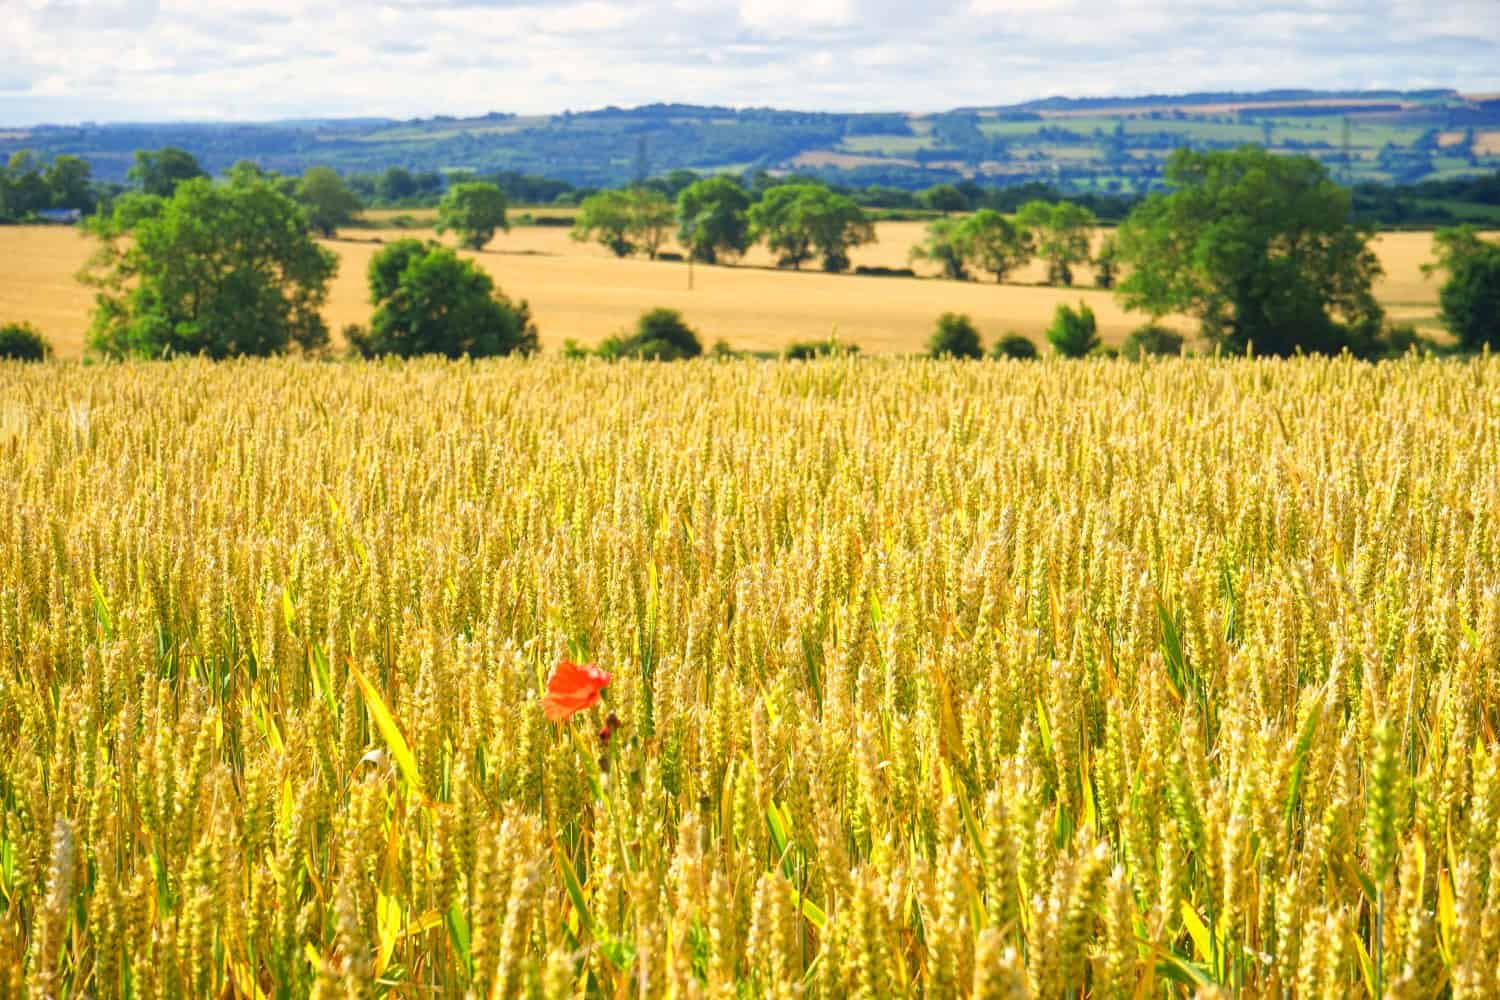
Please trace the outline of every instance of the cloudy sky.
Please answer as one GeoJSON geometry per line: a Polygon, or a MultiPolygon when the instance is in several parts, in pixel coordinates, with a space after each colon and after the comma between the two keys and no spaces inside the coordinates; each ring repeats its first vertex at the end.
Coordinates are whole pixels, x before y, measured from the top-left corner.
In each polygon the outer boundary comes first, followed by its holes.
{"type": "Polygon", "coordinates": [[[246,119],[363,115],[406,117],[491,111],[544,112],[667,101],[840,110],[932,110],[1057,95],[1090,96],[1283,87],[1345,88],[1449,86],[1474,93],[1500,91],[1500,0],[1003,0],[391,0],[353,3],[336,0],[0,0],[0,125],[93,120],[246,119]]]}

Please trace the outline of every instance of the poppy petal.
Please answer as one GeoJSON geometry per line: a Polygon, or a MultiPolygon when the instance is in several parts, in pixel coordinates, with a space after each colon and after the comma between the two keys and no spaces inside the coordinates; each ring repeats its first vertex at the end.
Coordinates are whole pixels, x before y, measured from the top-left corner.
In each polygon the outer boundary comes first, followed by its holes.
{"type": "Polygon", "coordinates": [[[560,661],[549,676],[546,695],[542,698],[545,715],[550,721],[559,722],[598,703],[601,690],[611,682],[613,676],[592,664],[580,665],[565,659],[560,661]]]}

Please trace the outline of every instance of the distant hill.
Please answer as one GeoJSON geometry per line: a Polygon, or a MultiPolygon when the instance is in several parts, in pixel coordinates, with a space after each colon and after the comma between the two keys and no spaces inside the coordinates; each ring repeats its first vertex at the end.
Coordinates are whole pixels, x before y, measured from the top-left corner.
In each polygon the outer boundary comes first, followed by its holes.
{"type": "Polygon", "coordinates": [[[665,104],[543,116],[495,114],[474,118],[308,120],[259,123],[157,123],[0,128],[0,157],[26,147],[46,156],[65,153],[86,157],[102,180],[122,180],[136,150],[171,145],[186,148],[215,173],[242,159],[291,174],[322,163],[346,172],[375,172],[394,165],[422,171],[515,171],[552,177],[582,186],[613,185],[674,169],[798,171],[856,185],[880,184],[909,189],[966,179],[997,186],[1042,180],[1066,190],[1133,193],[1158,183],[1166,156],[1177,147],[1221,148],[1250,143],[1318,157],[1347,182],[1410,183],[1471,175],[1500,169],[1500,100],[1449,91],[1277,91],[1106,98],[1050,98],[1015,105],[967,108],[938,114],[846,114],[665,104]]]}

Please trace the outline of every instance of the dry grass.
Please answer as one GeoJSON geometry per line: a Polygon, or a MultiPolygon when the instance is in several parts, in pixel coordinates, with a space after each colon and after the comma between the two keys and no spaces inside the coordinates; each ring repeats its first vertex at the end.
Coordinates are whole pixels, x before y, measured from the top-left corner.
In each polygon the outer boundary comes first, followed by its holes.
{"type": "Polygon", "coordinates": [[[174,363],[0,368],[0,995],[11,997],[1082,997],[1494,997],[1500,986],[1500,362],[1213,361],[947,364],[874,358],[816,364],[616,364],[539,359],[463,364],[174,363]],[[604,704],[558,727],[538,703],[549,668],[570,653],[614,673],[604,704]]]}
{"type": "MultiPolygon", "coordinates": [[[[694,267],[694,291],[688,291],[687,265],[615,259],[600,246],[573,242],[564,228],[520,227],[500,236],[482,253],[472,254],[508,293],[531,301],[547,348],[556,348],[569,338],[589,345],[632,324],[641,312],[660,305],[680,309],[709,342],[722,338],[738,349],[776,350],[793,341],[824,338],[836,325],[840,337],[870,352],[920,351],[940,312],[969,312],[988,342],[1012,330],[1039,341],[1058,304],[1088,301],[1096,311],[1105,342],[1116,343],[1145,319],[1121,310],[1112,296],[1086,287],[1070,290],[1043,287],[1044,267],[1035,263],[1005,285],[778,272],[765,249],[756,247],[739,268],[694,267]]],[[[0,227],[0,318],[32,321],[52,339],[61,358],[81,356],[92,294],[73,279],[90,254],[91,243],[73,230],[61,228],[0,227]]],[[[1376,290],[1395,318],[1434,324],[1437,284],[1422,277],[1419,266],[1430,258],[1430,236],[1418,232],[1382,235],[1377,246],[1388,273],[1376,290]]],[[[374,229],[349,230],[345,239],[329,243],[343,258],[325,315],[335,333],[348,324],[369,321],[365,269],[380,240],[389,241],[430,232],[374,229]]],[[[879,242],[853,253],[855,265],[905,267],[910,247],[923,238],[924,222],[879,223],[879,242]]]]}

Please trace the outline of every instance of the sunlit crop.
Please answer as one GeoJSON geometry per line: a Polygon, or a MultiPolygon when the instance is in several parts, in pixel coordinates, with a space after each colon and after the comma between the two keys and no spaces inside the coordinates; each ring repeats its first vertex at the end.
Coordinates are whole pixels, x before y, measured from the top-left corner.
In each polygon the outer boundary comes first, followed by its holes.
{"type": "Polygon", "coordinates": [[[338,365],[294,362],[0,368],[0,996],[1061,996],[1497,996],[1500,954],[1500,362],[933,363],[869,360],[796,363],[338,365]]]}

